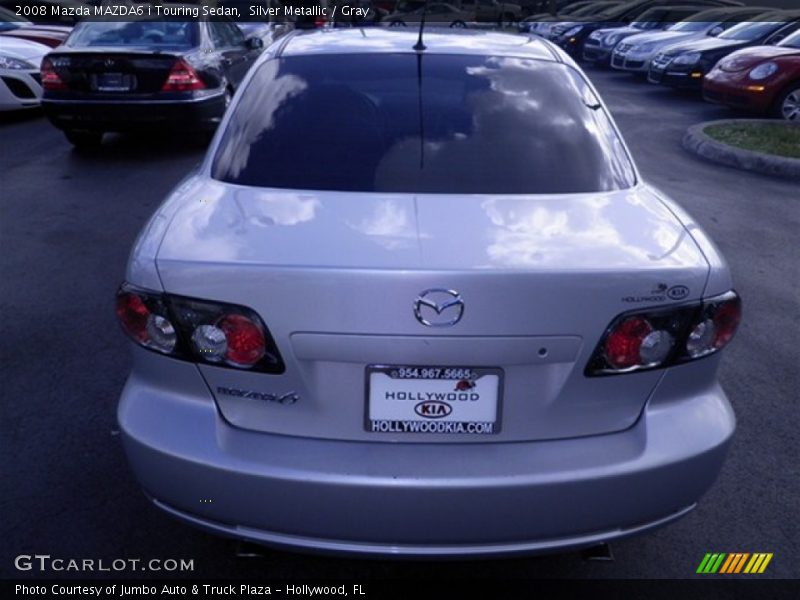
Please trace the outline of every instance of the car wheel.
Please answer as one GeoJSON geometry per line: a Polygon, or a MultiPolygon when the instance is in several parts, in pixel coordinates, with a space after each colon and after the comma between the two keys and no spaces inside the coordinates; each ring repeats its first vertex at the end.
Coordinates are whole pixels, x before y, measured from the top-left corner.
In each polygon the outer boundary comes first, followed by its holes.
{"type": "Polygon", "coordinates": [[[451,29],[452,28],[465,28],[466,24],[462,21],[455,21],[450,24],[451,29]]]}
{"type": "Polygon", "coordinates": [[[783,93],[779,97],[776,103],[775,116],[788,121],[796,121],[800,122],[800,84],[795,83],[791,86],[783,93]]]}
{"type": "Polygon", "coordinates": [[[65,130],[64,133],[69,142],[78,149],[90,149],[97,148],[101,144],[103,136],[103,132],[74,130],[65,130]]]}

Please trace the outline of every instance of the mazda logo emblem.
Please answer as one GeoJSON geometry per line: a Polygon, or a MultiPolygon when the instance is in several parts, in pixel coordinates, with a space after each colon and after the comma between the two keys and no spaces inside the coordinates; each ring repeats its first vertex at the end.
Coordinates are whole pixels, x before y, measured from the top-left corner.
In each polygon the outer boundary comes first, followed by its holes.
{"type": "Polygon", "coordinates": [[[104,62],[104,66],[108,68],[112,67],[115,65],[115,61],[112,59],[106,59],[104,62]]]}
{"type": "Polygon", "coordinates": [[[423,291],[414,302],[414,315],[421,324],[431,327],[446,327],[453,326],[461,320],[465,308],[463,300],[457,291],[439,288],[434,288],[423,291]]]}

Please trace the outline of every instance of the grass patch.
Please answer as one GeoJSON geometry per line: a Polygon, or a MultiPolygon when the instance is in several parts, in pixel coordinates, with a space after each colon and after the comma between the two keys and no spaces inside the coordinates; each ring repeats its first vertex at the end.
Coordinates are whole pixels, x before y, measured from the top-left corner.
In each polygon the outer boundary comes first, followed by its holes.
{"type": "Polygon", "coordinates": [[[746,123],[713,125],[705,128],[704,133],[715,140],[722,143],[739,148],[767,154],[800,159],[800,127],[778,122],[766,121],[762,123],[746,123]]]}

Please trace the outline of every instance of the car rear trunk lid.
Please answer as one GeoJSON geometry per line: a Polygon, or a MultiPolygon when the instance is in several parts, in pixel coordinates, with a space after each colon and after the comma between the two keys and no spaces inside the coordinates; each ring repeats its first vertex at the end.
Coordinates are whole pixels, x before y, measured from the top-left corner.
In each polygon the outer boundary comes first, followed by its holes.
{"type": "Polygon", "coordinates": [[[621,192],[551,196],[475,196],[309,192],[251,189],[197,177],[181,187],[165,208],[176,213],[159,249],[157,264],[166,292],[244,305],[257,311],[269,328],[287,365],[284,375],[269,375],[207,365],[200,366],[225,418],[236,426],[265,432],[336,439],[421,442],[473,442],[535,440],[601,434],[625,429],[634,423],[662,374],[658,370],[611,377],[587,378],[583,371],[602,334],[616,315],[634,309],[683,303],[701,298],[710,268],[702,253],[675,215],[645,186],[621,192]],[[367,390],[372,366],[470,367],[498,373],[498,432],[488,435],[375,432],[369,429],[367,390]],[[451,327],[426,327],[415,315],[415,301],[430,288],[456,291],[463,302],[462,319],[451,327]],[[279,397],[294,392],[297,403],[266,402],[269,393],[279,397]],[[678,301],[668,296],[672,286],[687,290],[678,301]]]}

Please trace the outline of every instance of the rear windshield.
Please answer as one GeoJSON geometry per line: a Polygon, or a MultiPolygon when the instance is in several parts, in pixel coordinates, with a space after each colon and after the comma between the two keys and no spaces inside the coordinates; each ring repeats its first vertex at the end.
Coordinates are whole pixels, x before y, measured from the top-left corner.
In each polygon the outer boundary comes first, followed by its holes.
{"type": "Polygon", "coordinates": [[[271,59],[260,66],[233,112],[213,161],[212,176],[227,182],[251,186],[317,190],[419,193],[570,193],[608,191],[625,188],[635,184],[632,165],[604,111],[578,72],[562,64],[529,59],[460,55],[372,54],[368,55],[321,55],[271,59]]]}
{"type": "Polygon", "coordinates": [[[197,23],[163,20],[138,20],[127,22],[84,22],[77,27],[69,39],[68,45],[75,48],[106,46],[140,46],[162,48],[190,48],[198,45],[197,23]]]}

